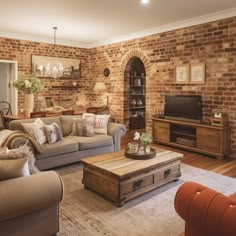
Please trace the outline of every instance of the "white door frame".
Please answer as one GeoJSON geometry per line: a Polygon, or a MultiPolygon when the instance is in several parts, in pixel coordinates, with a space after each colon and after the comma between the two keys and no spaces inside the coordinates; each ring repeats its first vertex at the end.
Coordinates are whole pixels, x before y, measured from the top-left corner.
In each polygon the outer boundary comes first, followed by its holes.
{"type": "MultiPolygon", "coordinates": [[[[18,114],[18,93],[17,89],[12,86],[10,86],[11,92],[12,92],[12,96],[13,97],[9,98],[9,101],[12,107],[12,111],[14,115],[18,114]]],[[[7,63],[12,65],[13,67],[12,72],[12,76],[11,81],[13,80],[17,80],[18,76],[18,63],[17,61],[5,60],[0,60],[0,63],[7,63]]]]}

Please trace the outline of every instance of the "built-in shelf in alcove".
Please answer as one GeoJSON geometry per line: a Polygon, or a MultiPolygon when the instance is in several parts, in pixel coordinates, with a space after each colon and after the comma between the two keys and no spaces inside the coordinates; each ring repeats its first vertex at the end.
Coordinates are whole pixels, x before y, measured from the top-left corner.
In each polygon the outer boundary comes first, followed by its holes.
{"type": "Polygon", "coordinates": [[[129,100],[128,98],[129,106],[129,128],[130,130],[141,129],[145,128],[146,118],[146,74],[144,65],[140,58],[136,57],[134,57],[130,59],[129,83],[129,100]]]}

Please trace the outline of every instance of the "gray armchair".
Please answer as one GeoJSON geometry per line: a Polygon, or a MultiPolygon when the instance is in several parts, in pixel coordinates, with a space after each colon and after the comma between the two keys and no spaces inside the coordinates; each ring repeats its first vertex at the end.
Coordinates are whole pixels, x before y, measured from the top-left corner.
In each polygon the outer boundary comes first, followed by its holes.
{"type": "Polygon", "coordinates": [[[0,236],[46,236],[55,235],[59,230],[59,203],[63,197],[63,182],[57,173],[53,171],[49,171],[43,172],[29,176],[16,178],[3,181],[0,181],[0,236]]]}

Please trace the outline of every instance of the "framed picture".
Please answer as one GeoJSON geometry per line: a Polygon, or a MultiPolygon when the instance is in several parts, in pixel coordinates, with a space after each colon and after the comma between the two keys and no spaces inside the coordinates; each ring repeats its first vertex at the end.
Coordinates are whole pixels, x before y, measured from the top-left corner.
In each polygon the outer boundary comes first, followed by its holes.
{"type": "Polygon", "coordinates": [[[62,74],[59,78],[72,79],[79,79],[80,77],[80,60],[78,59],[64,58],[53,57],[43,56],[32,55],[32,74],[33,74],[40,77],[52,77],[50,73],[50,69],[51,69],[49,65],[53,66],[55,64],[61,64],[63,70],[62,74]]]}
{"type": "Polygon", "coordinates": [[[205,63],[199,63],[197,64],[191,64],[190,81],[191,84],[204,84],[205,82],[205,63]]]}
{"type": "Polygon", "coordinates": [[[178,84],[185,84],[189,83],[189,64],[185,64],[177,66],[176,65],[175,78],[175,83],[178,84]]]}

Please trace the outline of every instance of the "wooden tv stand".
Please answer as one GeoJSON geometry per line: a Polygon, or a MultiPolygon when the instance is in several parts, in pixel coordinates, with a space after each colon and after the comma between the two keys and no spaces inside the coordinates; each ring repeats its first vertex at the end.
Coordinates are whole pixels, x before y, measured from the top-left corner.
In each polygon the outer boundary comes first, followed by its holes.
{"type": "Polygon", "coordinates": [[[226,156],[230,154],[230,127],[228,126],[221,127],[199,123],[194,123],[182,121],[173,120],[161,118],[152,118],[152,123],[153,141],[159,143],[181,148],[217,157],[218,160],[222,160],[226,156]]]}

